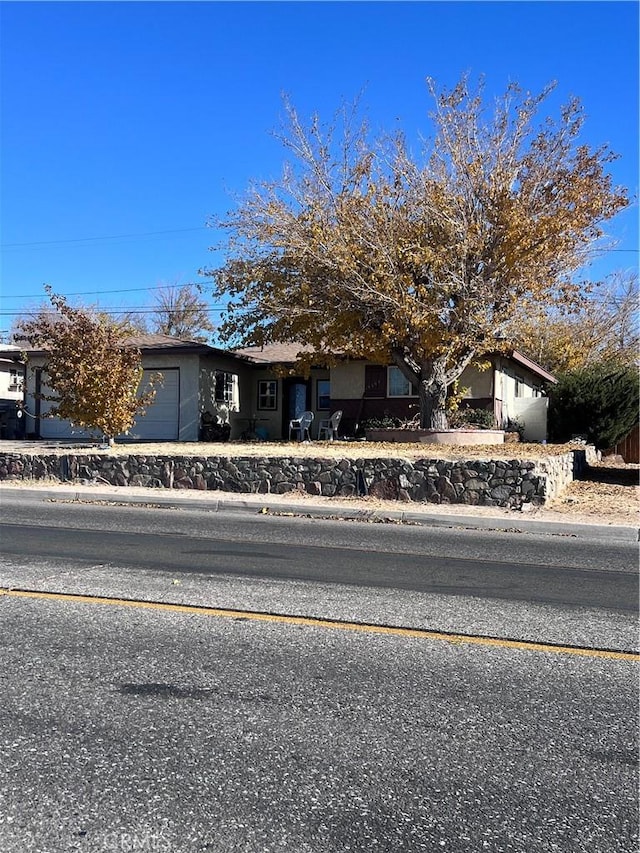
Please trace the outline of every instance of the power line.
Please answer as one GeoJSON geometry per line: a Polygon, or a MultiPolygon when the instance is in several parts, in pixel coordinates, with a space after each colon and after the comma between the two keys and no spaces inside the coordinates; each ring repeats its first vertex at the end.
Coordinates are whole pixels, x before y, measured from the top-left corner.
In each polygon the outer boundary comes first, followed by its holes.
{"type": "MultiPolygon", "coordinates": [[[[174,285],[169,284],[139,288],[133,288],[110,290],[100,290],[98,293],[95,289],[82,292],[73,292],[65,294],[57,294],[65,298],[73,296],[94,296],[99,299],[102,295],[118,293],[127,293],[148,291],[161,290],[180,289],[184,287],[199,287],[207,284],[207,282],[186,282],[188,283],[174,285]]],[[[46,298],[42,292],[38,294],[33,294],[10,296],[3,295],[1,299],[29,299],[46,298]]]]}
{"type": "MultiPolygon", "coordinates": [[[[125,315],[150,315],[162,313],[174,314],[175,313],[180,313],[184,310],[180,308],[173,309],[167,308],[139,308],[131,309],[124,307],[119,309],[109,308],[102,308],[98,306],[94,309],[96,313],[116,316],[125,315]]],[[[56,310],[35,311],[31,310],[13,311],[0,310],[0,316],[7,317],[23,317],[27,318],[31,315],[39,314],[57,316],[56,310]]],[[[227,305],[215,305],[201,309],[205,313],[216,313],[226,309],[227,305]]]]}
{"type": "Polygon", "coordinates": [[[9,248],[39,246],[76,243],[89,242],[93,242],[103,240],[112,240],[125,238],[153,236],[168,234],[193,232],[202,230],[206,230],[207,226],[201,226],[192,228],[174,229],[150,232],[134,232],[126,234],[57,240],[24,242],[20,243],[8,243],[0,244],[1,248],[9,248]]]}

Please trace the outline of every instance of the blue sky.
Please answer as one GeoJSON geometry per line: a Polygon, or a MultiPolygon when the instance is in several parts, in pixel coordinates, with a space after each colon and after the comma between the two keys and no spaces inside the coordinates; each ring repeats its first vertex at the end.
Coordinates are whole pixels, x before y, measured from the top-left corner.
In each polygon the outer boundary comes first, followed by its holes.
{"type": "MultiPolygon", "coordinates": [[[[610,167],[615,181],[638,195],[638,3],[632,2],[160,2],[1,2],[1,121],[2,241],[0,331],[9,329],[15,312],[43,301],[43,283],[76,300],[115,310],[150,307],[155,287],[204,280],[197,270],[217,263],[209,249],[217,235],[204,225],[210,216],[223,216],[253,178],[278,176],[285,154],[270,133],[282,118],[282,93],[287,93],[302,116],[317,111],[327,119],[342,102],[359,95],[373,130],[403,129],[411,141],[430,133],[426,76],[451,87],[464,72],[485,76],[487,96],[500,95],[510,79],[535,92],[554,79],[559,86],[547,104],[552,113],[572,94],[581,98],[588,116],[582,139],[593,147],[606,142],[622,157],[610,167]]],[[[593,278],[638,266],[638,201],[608,226],[619,247],[592,267],[593,278]]]]}

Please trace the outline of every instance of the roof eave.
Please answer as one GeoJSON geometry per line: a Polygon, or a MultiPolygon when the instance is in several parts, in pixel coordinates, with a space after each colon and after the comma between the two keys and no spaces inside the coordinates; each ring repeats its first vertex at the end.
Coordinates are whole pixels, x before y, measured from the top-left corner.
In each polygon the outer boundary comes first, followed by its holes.
{"type": "Polygon", "coordinates": [[[533,372],[546,381],[556,385],[558,382],[557,378],[536,362],[516,350],[512,350],[510,354],[512,360],[533,372]]]}

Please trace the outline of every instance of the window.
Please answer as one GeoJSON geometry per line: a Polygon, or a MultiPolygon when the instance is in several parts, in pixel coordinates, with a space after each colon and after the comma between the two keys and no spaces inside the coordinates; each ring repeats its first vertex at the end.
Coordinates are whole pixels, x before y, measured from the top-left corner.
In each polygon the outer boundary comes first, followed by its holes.
{"type": "Polygon", "coordinates": [[[417,389],[407,380],[398,367],[391,366],[387,368],[388,397],[408,397],[417,396],[417,389]]]}
{"type": "Polygon", "coordinates": [[[515,397],[524,397],[525,382],[523,377],[515,374],[515,397]]]}
{"type": "Polygon", "coordinates": [[[239,411],[239,398],[238,377],[236,374],[220,371],[215,371],[215,402],[219,404],[224,404],[232,411],[239,411]]]}
{"type": "Polygon", "coordinates": [[[330,380],[317,380],[317,410],[330,410],[331,403],[330,392],[330,380]]]}
{"type": "Polygon", "coordinates": [[[258,383],[258,395],[257,408],[261,410],[277,410],[277,380],[260,380],[258,383]]]}
{"type": "Polygon", "coordinates": [[[22,384],[22,380],[17,369],[14,368],[10,368],[9,373],[9,391],[17,391],[21,390],[22,384]]]}

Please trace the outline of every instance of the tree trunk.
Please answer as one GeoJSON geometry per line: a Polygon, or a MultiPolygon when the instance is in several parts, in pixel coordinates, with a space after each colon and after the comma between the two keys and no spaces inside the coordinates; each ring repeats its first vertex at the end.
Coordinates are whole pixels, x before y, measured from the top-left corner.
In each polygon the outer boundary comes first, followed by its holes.
{"type": "Polygon", "coordinates": [[[443,430],[448,429],[448,422],[446,412],[447,384],[446,377],[446,367],[444,359],[426,362],[422,365],[420,381],[418,387],[420,406],[420,415],[421,427],[426,429],[443,430]]]}
{"type": "Polygon", "coordinates": [[[449,384],[458,379],[475,355],[475,350],[469,349],[461,353],[452,367],[447,368],[447,358],[442,356],[420,362],[411,356],[406,349],[398,348],[392,350],[393,361],[407,379],[417,387],[420,406],[420,424],[423,429],[445,430],[449,427],[446,410],[447,392],[449,384]]]}
{"type": "Polygon", "coordinates": [[[458,378],[471,359],[472,351],[463,355],[453,370],[447,371],[447,360],[445,356],[428,360],[421,363],[416,359],[412,358],[405,350],[399,348],[392,351],[393,361],[402,372],[405,377],[418,388],[418,398],[420,402],[420,425],[422,429],[449,429],[447,418],[447,389],[452,381],[458,378]]]}

